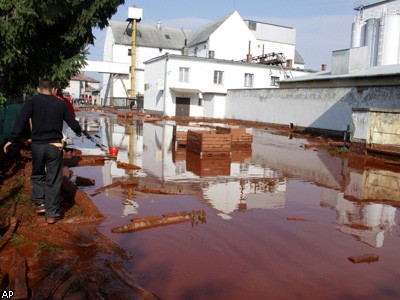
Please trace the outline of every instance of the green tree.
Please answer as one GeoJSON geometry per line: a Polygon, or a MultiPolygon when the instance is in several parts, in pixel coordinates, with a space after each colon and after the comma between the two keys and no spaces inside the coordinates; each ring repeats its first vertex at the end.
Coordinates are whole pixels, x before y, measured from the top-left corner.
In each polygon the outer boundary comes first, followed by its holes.
{"type": "Polygon", "coordinates": [[[86,46],[93,43],[95,38],[92,33],[92,27],[105,28],[108,24],[108,20],[116,11],[119,5],[124,3],[124,0],[0,0],[0,67],[4,75],[4,94],[9,97],[19,97],[24,93],[29,93],[34,90],[40,78],[49,77],[62,87],[65,87],[72,76],[84,65],[87,54],[86,46]]]}

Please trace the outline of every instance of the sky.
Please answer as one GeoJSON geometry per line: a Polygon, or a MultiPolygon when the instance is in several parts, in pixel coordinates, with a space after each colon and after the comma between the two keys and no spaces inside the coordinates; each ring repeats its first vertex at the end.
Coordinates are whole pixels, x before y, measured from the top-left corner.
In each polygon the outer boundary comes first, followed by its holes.
{"type": "MultiPolygon", "coordinates": [[[[163,26],[190,29],[194,29],[227,15],[236,10],[243,19],[247,19],[296,28],[296,49],[304,59],[306,68],[320,70],[322,64],[326,64],[330,70],[332,51],[350,48],[351,26],[356,13],[354,6],[355,0],[282,0],[278,1],[264,0],[204,0],[200,1],[180,0],[149,0],[145,1],[133,0],[126,0],[124,5],[119,6],[117,13],[110,19],[120,21],[126,21],[128,7],[135,5],[143,9],[142,23],[155,25],[159,19],[163,26]]],[[[89,60],[101,60],[105,33],[95,28],[94,33],[96,37],[95,45],[89,48],[90,53],[89,60]]]]}

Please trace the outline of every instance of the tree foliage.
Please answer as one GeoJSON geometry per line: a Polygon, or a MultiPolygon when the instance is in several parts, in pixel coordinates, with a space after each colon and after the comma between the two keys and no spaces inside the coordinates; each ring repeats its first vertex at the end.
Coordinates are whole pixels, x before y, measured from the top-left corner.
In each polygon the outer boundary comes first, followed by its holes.
{"type": "Polygon", "coordinates": [[[86,46],[93,43],[95,38],[92,33],[92,27],[105,28],[108,24],[108,20],[116,11],[119,5],[124,3],[124,0],[0,0],[0,67],[4,75],[4,93],[9,96],[19,96],[34,89],[40,78],[51,78],[63,87],[67,85],[70,78],[77,73],[80,68],[85,65],[85,60],[87,53],[86,46]]]}

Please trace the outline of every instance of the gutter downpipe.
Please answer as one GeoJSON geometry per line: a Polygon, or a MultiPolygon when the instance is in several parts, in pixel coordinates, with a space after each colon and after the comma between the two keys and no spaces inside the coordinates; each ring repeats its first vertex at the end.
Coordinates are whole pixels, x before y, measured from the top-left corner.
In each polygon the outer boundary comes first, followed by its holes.
{"type": "Polygon", "coordinates": [[[165,64],[164,82],[163,100],[163,116],[166,116],[166,108],[167,90],[168,66],[169,54],[167,51],[166,55],[165,64]]]}

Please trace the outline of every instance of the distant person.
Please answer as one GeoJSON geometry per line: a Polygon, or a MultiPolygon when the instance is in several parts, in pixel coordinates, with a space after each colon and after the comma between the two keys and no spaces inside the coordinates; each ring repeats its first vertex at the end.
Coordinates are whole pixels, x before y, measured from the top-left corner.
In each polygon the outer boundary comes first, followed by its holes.
{"type": "Polygon", "coordinates": [[[54,87],[52,90],[52,94],[59,99],[65,102],[66,103],[74,118],[76,117],[75,110],[72,104],[68,99],[64,97],[61,91],[61,90],[58,89],[54,87]]]}
{"type": "Polygon", "coordinates": [[[26,101],[21,112],[16,121],[9,140],[4,147],[5,154],[9,146],[20,139],[25,124],[31,119],[32,123],[32,172],[31,176],[32,188],[31,200],[36,204],[36,211],[39,215],[45,213],[47,223],[51,224],[55,223],[62,218],[62,213],[60,209],[60,202],[62,178],[63,157],[62,138],[63,120],[79,137],[81,134],[81,129],[79,123],[73,116],[66,103],[60,100],[52,95],[53,83],[49,80],[45,79],[40,82],[37,89],[39,93],[26,101]]]}

